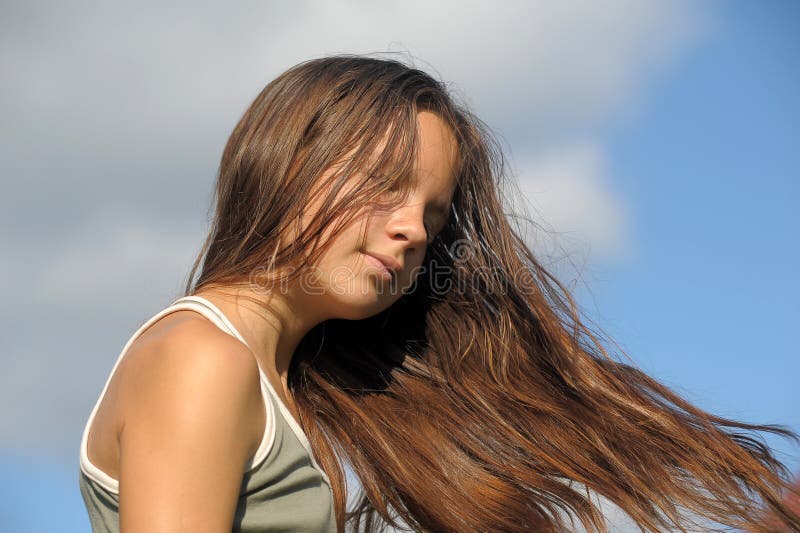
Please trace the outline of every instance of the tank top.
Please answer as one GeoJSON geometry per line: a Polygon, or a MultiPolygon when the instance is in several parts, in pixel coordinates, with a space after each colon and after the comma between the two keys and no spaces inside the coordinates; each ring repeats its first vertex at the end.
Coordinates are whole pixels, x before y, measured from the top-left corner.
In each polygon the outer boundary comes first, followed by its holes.
{"type": "MultiPolygon", "coordinates": [[[[257,450],[244,471],[232,528],[233,532],[249,533],[264,532],[335,532],[336,528],[332,494],[328,477],[316,461],[306,435],[276,393],[259,364],[261,391],[266,410],[266,421],[264,434],[257,450]]],[[[133,341],[146,329],[165,315],[180,310],[193,310],[204,316],[225,332],[235,337],[247,346],[245,340],[219,308],[206,299],[198,296],[185,296],[173,301],[169,306],[147,320],[132,336],[122,350],[89,417],[84,429],[80,447],[79,487],[88,513],[93,532],[119,532],[119,482],[92,464],[88,457],[87,446],[91,424],[108,387],[114,372],[133,341]]]]}

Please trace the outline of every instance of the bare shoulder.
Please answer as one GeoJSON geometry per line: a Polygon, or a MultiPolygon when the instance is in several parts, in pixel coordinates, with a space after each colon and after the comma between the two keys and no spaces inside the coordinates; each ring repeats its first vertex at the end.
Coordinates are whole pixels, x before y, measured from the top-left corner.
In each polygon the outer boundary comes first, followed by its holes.
{"type": "Polygon", "coordinates": [[[234,416],[246,423],[241,426],[248,428],[247,434],[239,436],[248,443],[253,452],[257,449],[264,423],[264,413],[258,366],[253,355],[245,345],[193,311],[177,311],[164,318],[163,327],[142,335],[140,344],[132,347],[132,353],[126,354],[125,378],[120,385],[120,411],[119,430],[121,435],[128,421],[135,416],[169,408],[188,415],[193,409],[199,417],[202,406],[211,409],[204,418],[209,421],[213,416],[234,416]]]}
{"type": "Polygon", "coordinates": [[[123,530],[152,531],[221,531],[230,529],[246,464],[257,448],[264,425],[264,409],[261,401],[258,365],[246,346],[209,323],[188,319],[176,321],[139,347],[123,391],[125,408],[120,435],[120,522],[123,530]]]}

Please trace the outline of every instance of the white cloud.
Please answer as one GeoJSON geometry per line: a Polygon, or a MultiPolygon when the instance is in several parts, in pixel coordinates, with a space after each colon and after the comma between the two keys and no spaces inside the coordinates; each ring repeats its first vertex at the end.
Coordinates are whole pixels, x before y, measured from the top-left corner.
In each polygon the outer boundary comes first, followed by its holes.
{"type": "Polygon", "coordinates": [[[0,434],[3,447],[23,449],[32,442],[62,450],[65,443],[77,444],[85,417],[132,325],[178,287],[202,241],[205,215],[213,177],[226,136],[247,104],[273,76],[299,61],[327,53],[409,50],[427,70],[426,60],[513,147],[521,185],[556,232],[570,232],[590,245],[592,258],[617,260],[629,253],[625,202],[613,191],[605,160],[603,132],[633,111],[647,85],[692,43],[706,22],[697,2],[426,2],[415,0],[401,3],[341,2],[135,3],[6,3],[0,26],[0,67],[5,74],[0,89],[0,144],[4,192],[0,197],[0,237],[5,254],[0,266],[8,285],[5,296],[16,304],[0,312],[5,326],[0,372],[0,416],[8,430],[0,434]],[[26,398],[26,413],[17,411],[19,397],[26,398]]]}
{"type": "Polygon", "coordinates": [[[539,154],[527,154],[515,164],[519,177],[519,185],[532,219],[544,228],[536,228],[527,241],[535,253],[553,257],[562,252],[570,256],[576,256],[581,261],[612,261],[626,260],[632,252],[630,239],[628,235],[630,221],[625,202],[621,200],[614,190],[608,172],[605,154],[596,142],[584,141],[539,154]]]}
{"type": "Polygon", "coordinates": [[[125,7],[103,3],[89,6],[70,3],[70,10],[55,4],[35,14],[27,13],[37,6],[21,7],[34,22],[3,40],[0,65],[16,74],[7,78],[2,89],[10,117],[22,123],[26,117],[49,124],[47,134],[72,146],[93,147],[146,157],[186,157],[179,150],[221,142],[224,132],[262,86],[283,69],[303,59],[335,52],[410,51],[424,68],[426,60],[467,97],[490,123],[524,137],[603,126],[631,107],[639,88],[696,38],[705,23],[697,5],[683,2],[505,2],[490,5],[483,2],[433,2],[410,0],[401,4],[350,2],[282,3],[190,4],[185,7],[143,3],[125,7]]]}
{"type": "Polygon", "coordinates": [[[32,297],[43,302],[62,302],[75,311],[103,312],[109,304],[118,301],[135,308],[144,308],[156,298],[163,298],[180,290],[183,278],[187,273],[204,239],[203,228],[188,230],[173,226],[162,227],[158,221],[133,220],[108,217],[87,225],[69,237],[42,267],[35,280],[32,297]]]}

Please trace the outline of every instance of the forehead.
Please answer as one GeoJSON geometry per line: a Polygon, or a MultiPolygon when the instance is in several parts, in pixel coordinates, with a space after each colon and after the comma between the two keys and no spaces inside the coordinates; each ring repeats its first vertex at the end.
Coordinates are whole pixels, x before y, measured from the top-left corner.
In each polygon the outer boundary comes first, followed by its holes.
{"type": "Polygon", "coordinates": [[[417,114],[417,124],[419,136],[419,145],[413,178],[419,186],[427,186],[432,188],[435,192],[449,195],[455,187],[456,183],[455,169],[458,155],[457,142],[450,126],[446,123],[435,113],[424,111],[417,114]]]}

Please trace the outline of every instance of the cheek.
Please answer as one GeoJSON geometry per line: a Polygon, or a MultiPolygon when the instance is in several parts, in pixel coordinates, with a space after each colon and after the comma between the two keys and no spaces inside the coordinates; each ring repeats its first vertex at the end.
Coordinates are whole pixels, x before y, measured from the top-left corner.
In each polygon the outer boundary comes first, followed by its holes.
{"type": "Polygon", "coordinates": [[[339,285],[356,282],[362,278],[369,265],[366,258],[360,251],[361,234],[360,229],[357,225],[343,230],[330,241],[328,248],[316,264],[317,270],[323,277],[326,284],[335,284],[339,285]]]}
{"type": "Polygon", "coordinates": [[[340,228],[337,233],[333,234],[334,225],[341,222],[334,221],[322,231],[320,241],[321,245],[326,245],[327,249],[320,259],[319,266],[331,267],[349,265],[353,263],[363,245],[364,236],[367,229],[367,222],[366,217],[359,213],[344,228],[340,228]]]}

